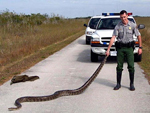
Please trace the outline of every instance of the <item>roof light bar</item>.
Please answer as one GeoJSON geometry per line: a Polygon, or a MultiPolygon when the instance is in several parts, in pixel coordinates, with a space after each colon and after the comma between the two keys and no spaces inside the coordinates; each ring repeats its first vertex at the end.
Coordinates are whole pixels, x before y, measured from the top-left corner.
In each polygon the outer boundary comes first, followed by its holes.
{"type": "Polygon", "coordinates": [[[128,13],[128,16],[132,15],[132,13],[128,13]]]}
{"type": "Polygon", "coordinates": [[[103,16],[109,16],[120,15],[120,13],[102,13],[103,16]]]}
{"type": "MultiPolygon", "coordinates": [[[[103,16],[109,16],[120,15],[120,13],[102,13],[103,16]]],[[[132,13],[128,13],[128,16],[132,15],[132,13]]]]}

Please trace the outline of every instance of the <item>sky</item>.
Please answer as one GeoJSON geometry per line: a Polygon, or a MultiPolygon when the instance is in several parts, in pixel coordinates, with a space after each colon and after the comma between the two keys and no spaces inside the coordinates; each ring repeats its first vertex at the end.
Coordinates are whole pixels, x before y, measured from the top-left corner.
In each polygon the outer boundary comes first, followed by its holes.
{"type": "Polygon", "coordinates": [[[135,17],[135,15],[142,16],[150,16],[150,0],[0,0],[0,13],[4,12],[5,11],[14,12],[18,14],[32,14],[32,13],[36,14],[38,13],[43,14],[47,14],[50,16],[54,14],[57,15],[67,18],[84,17],[91,16],[100,15],[105,12],[120,12],[121,10],[125,10],[128,12],[132,12],[135,17]]]}

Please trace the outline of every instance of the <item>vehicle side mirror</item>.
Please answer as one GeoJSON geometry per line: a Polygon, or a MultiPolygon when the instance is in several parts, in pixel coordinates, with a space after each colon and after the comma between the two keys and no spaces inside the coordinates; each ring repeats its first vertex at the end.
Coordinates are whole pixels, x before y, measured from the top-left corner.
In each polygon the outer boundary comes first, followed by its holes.
{"type": "Polygon", "coordinates": [[[145,27],[145,25],[141,24],[139,24],[138,27],[138,29],[144,29],[145,27]]]}
{"type": "Polygon", "coordinates": [[[85,27],[88,27],[86,26],[88,25],[84,24],[85,27]]]}

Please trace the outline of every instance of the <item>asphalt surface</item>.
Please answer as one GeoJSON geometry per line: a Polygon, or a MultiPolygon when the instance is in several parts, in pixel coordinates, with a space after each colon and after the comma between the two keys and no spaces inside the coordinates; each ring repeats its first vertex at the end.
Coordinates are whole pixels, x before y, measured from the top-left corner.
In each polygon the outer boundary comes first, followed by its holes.
{"type": "Polygon", "coordinates": [[[18,113],[150,113],[150,86],[142,71],[136,62],[135,65],[135,85],[136,91],[129,91],[129,77],[126,62],[124,65],[124,69],[122,77],[122,86],[120,90],[114,92],[113,88],[116,84],[116,60],[109,58],[96,79],[93,82],[87,89],[85,92],[79,95],[61,97],[57,99],[49,101],[43,102],[26,102],[22,103],[22,108],[16,111],[8,111],[8,107],[14,107],[14,103],[17,98],[24,96],[40,96],[53,94],[55,91],[69,89],[75,89],[83,85],[94,72],[100,63],[103,58],[99,58],[99,62],[95,63],[90,62],[90,45],[85,45],[85,36],[83,35],[66,47],[59,51],[22,73],[21,75],[26,74],[30,76],[38,75],[41,78],[32,82],[27,82],[10,85],[10,81],[7,82],[0,87],[0,113],[11,113],[9,112],[18,113]]]}

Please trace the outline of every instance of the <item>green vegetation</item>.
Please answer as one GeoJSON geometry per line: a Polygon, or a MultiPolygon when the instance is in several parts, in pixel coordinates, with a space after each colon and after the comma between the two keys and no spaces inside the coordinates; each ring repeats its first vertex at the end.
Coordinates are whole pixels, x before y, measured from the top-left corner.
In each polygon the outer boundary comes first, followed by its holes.
{"type": "Polygon", "coordinates": [[[20,15],[10,12],[7,12],[7,11],[0,14],[0,73],[0,83],[3,83],[10,78],[15,74],[18,74],[41,60],[45,58],[64,47],[65,46],[80,36],[84,34],[85,28],[82,24],[87,23],[88,19],[65,19],[65,18],[53,15],[52,17],[48,17],[45,13],[45,15],[37,14],[26,15],[20,14],[20,15]]]}
{"type": "Polygon", "coordinates": [[[140,31],[142,36],[143,48],[142,60],[139,64],[144,71],[144,72],[146,75],[146,77],[149,81],[150,84],[150,17],[137,17],[135,18],[138,24],[143,24],[147,27],[145,29],[140,31]]]}

